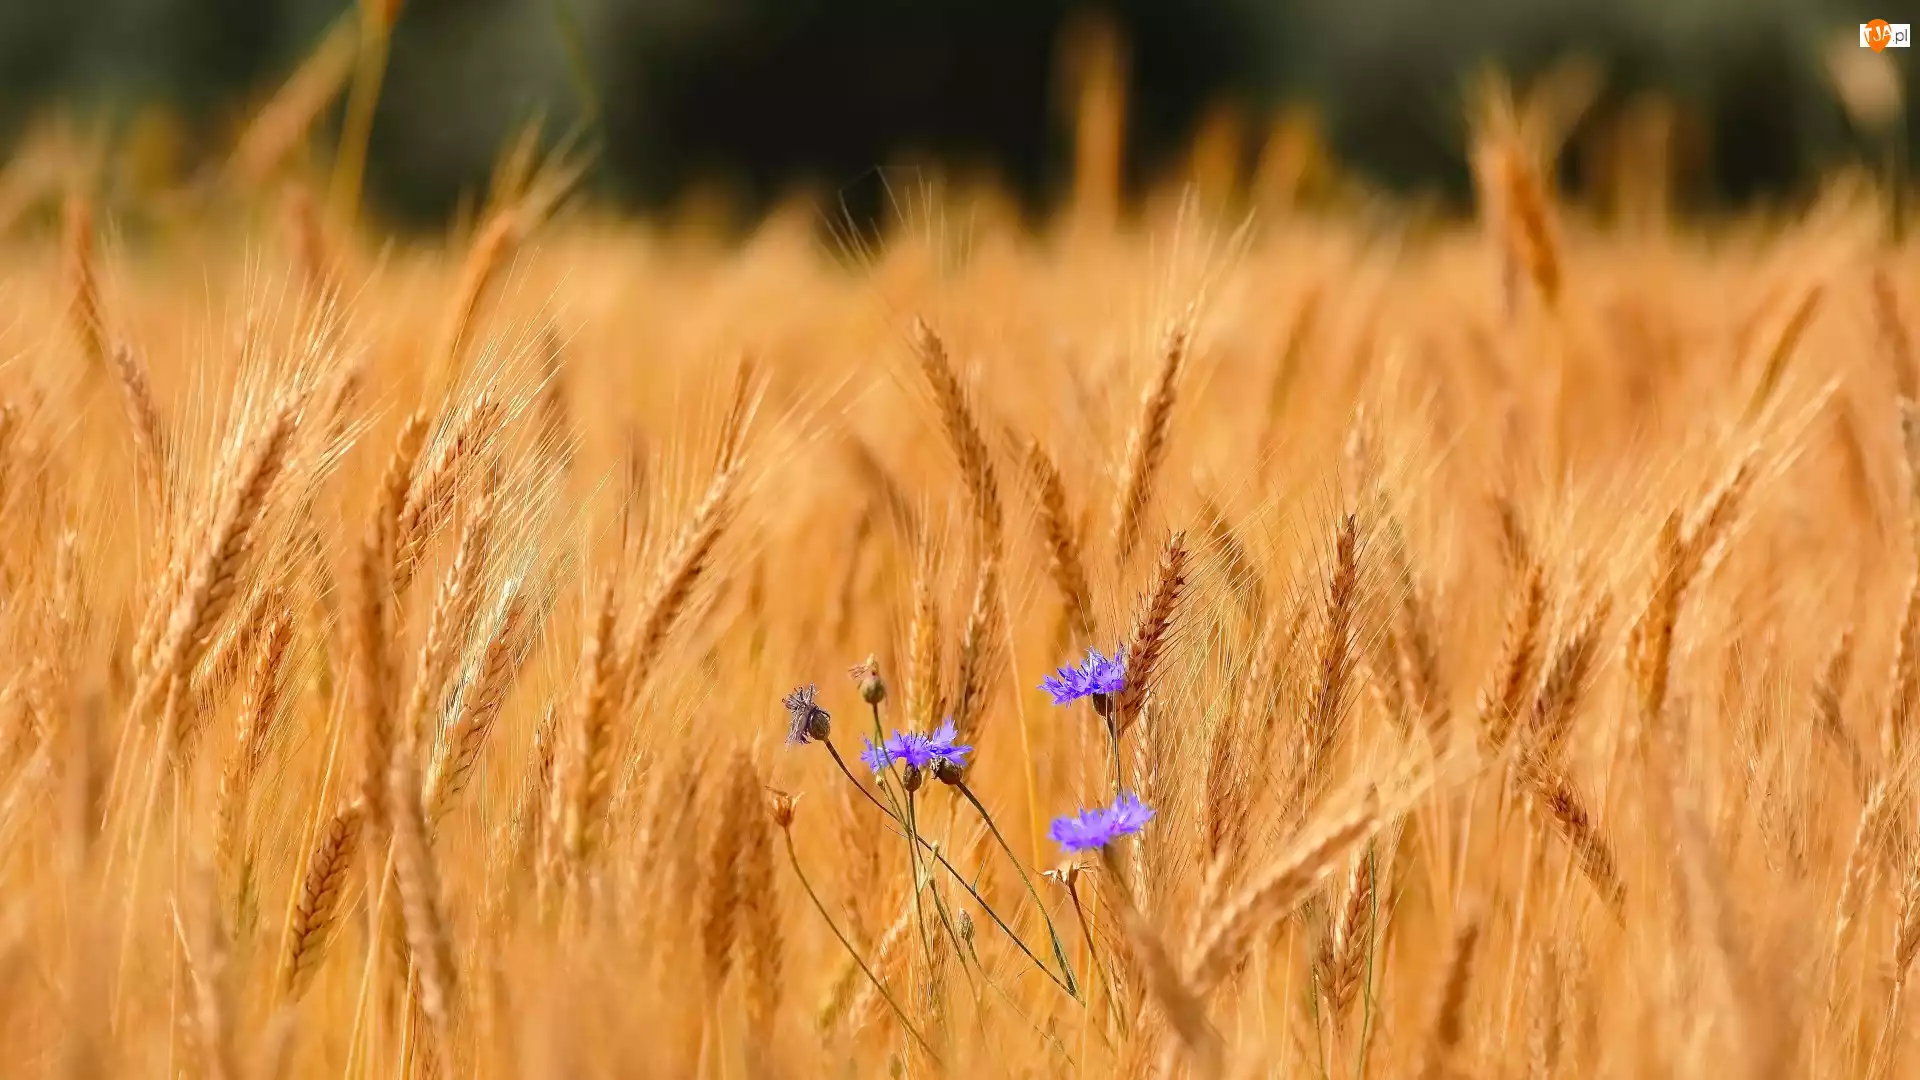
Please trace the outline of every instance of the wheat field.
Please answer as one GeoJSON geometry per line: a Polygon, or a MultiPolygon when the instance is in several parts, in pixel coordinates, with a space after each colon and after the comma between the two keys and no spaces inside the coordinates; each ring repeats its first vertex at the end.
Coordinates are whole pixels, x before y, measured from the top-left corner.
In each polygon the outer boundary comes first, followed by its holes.
{"type": "Polygon", "coordinates": [[[1920,409],[1913,329],[1920,265],[1871,187],[1839,185],[1800,214],[1625,227],[1557,197],[1520,118],[1492,109],[1474,129],[1477,217],[1235,210],[1210,183],[1121,208],[1093,108],[1073,204],[1035,228],[990,194],[908,184],[879,239],[823,243],[807,203],[770,216],[744,243],[617,217],[570,198],[579,164],[510,148],[486,206],[445,242],[397,241],[341,220],[276,163],[347,61],[322,50],[242,146],[239,195],[127,229],[79,189],[10,221],[0,272],[0,1056],[6,1075],[271,1077],[1360,1076],[1893,1076],[1920,1067],[1906,987],[1920,943],[1920,409]],[[1152,811],[1094,818],[1093,839],[1054,822],[1127,795],[1152,811]]]}

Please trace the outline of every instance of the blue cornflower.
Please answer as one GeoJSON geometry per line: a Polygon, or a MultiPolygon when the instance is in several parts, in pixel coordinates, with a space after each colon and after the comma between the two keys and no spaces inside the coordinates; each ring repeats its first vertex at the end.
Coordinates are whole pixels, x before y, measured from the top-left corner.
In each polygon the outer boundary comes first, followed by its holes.
{"type": "Polygon", "coordinates": [[[884,768],[888,761],[898,761],[910,767],[925,770],[940,762],[964,768],[964,757],[973,750],[971,746],[956,745],[958,736],[954,723],[949,719],[932,734],[896,731],[878,748],[869,741],[867,751],[862,753],[863,760],[877,760],[881,763],[878,768],[884,768]]]}
{"type": "Polygon", "coordinates": [[[926,769],[940,761],[957,767],[965,767],[965,756],[971,752],[972,746],[957,745],[958,734],[950,717],[931,735],[910,734],[898,735],[888,742],[896,757],[911,766],[926,769]]]}
{"type": "Polygon", "coordinates": [[[1121,792],[1112,806],[1081,810],[1077,816],[1061,816],[1052,821],[1048,835],[1069,854],[1102,848],[1122,836],[1139,832],[1155,813],[1131,793],[1121,792]]]}
{"type": "Polygon", "coordinates": [[[1040,688],[1051,694],[1055,705],[1064,705],[1085,697],[1106,697],[1119,692],[1125,685],[1125,665],[1124,650],[1118,650],[1110,660],[1095,649],[1089,649],[1087,657],[1080,667],[1063,667],[1043,681],[1040,688]]]}
{"type": "Polygon", "coordinates": [[[950,718],[932,734],[896,731],[881,744],[876,746],[869,738],[860,758],[875,771],[883,771],[891,761],[898,761],[912,768],[926,770],[941,763],[957,767],[965,767],[965,756],[972,751],[972,746],[956,745],[958,736],[955,726],[950,718]]]}

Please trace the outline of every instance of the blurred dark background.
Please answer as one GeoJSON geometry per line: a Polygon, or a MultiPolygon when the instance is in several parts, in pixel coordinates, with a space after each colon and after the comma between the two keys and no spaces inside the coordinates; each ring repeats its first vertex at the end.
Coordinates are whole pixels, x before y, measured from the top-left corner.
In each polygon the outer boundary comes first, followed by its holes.
{"type": "MultiPolygon", "coordinates": [[[[550,132],[578,126],[598,152],[590,182],[601,194],[643,207],[671,202],[696,181],[720,181],[744,208],[758,207],[800,181],[825,194],[871,201],[889,166],[922,159],[991,169],[1032,209],[1064,193],[1072,160],[1059,61],[1062,26],[1090,10],[1107,13],[1122,32],[1129,61],[1125,170],[1135,187],[1177,168],[1209,103],[1236,101],[1257,137],[1281,102],[1309,102],[1337,161],[1372,184],[1459,199],[1466,194],[1464,75],[1489,60],[1524,78],[1574,51],[1599,61],[1607,79],[1592,115],[1600,117],[1653,90],[1678,109],[1687,199],[1733,204],[1803,192],[1829,167],[1913,147],[1911,109],[1892,122],[1909,136],[1898,144],[1849,115],[1832,89],[1830,58],[1864,18],[1904,16],[1818,0],[1123,0],[1091,7],[1048,0],[407,0],[397,18],[367,166],[368,200],[394,220],[435,221],[480,187],[515,126],[539,115],[550,132]]],[[[247,116],[319,42],[351,0],[0,0],[0,147],[55,109],[109,125],[119,134],[165,130],[165,154],[190,161],[223,152],[247,116]]],[[[1914,50],[1891,55],[1913,86],[1914,50]]],[[[338,121],[338,105],[321,120],[319,147],[338,121]]]]}

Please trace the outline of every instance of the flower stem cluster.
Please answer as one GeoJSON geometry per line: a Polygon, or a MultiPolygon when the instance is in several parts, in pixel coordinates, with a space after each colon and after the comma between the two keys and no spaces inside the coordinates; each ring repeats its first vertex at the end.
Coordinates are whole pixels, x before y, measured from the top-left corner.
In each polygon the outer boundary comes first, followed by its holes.
{"type": "MultiPolygon", "coordinates": [[[[928,925],[920,913],[920,890],[929,889],[935,911],[946,931],[972,943],[972,918],[963,910],[952,916],[933,884],[931,864],[926,877],[921,876],[921,849],[953,875],[999,928],[1060,987],[1077,1000],[1081,995],[1060,937],[1025,868],[995,824],[992,815],[966,783],[968,759],[974,748],[963,744],[951,717],[932,733],[895,730],[887,735],[880,717],[887,690],[873,656],[849,671],[862,700],[872,709],[874,729],[858,757],[877,781],[878,798],[849,771],[830,738],[830,715],[817,703],[815,686],[797,688],[782,700],[789,714],[788,745],[822,742],[844,775],[908,842],[914,881],[914,912],[925,944],[928,925]],[[1059,974],[1044,965],[942,853],[918,832],[915,800],[929,776],[959,793],[976,810],[1015,867],[1045,921],[1059,974]]],[[[1110,658],[1091,648],[1081,665],[1062,667],[1040,685],[1058,706],[1086,699],[1106,723],[1113,751],[1115,798],[1111,805],[1085,809],[1053,819],[1048,835],[1069,854],[1093,851],[1109,858],[1115,841],[1140,832],[1155,815],[1136,795],[1120,789],[1119,733],[1112,727],[1113,699],[1128,685],[1124,649],[1110,658]]],[[[793,820],[790,800],[774,810],[784,829],[793,820]]]]}

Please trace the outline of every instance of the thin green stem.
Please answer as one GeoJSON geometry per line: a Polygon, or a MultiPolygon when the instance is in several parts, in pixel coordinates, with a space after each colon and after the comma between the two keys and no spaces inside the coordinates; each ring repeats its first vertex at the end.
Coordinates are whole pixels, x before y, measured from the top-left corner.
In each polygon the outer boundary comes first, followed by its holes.
{"type": "MultiPolygon", "coordinates": [[[[962,946],[962,940],[954,919],[933,881],[933,875],[930,870],[927,874],[927,891],[932,900],[938,916],[951,941],[957,950],[962,946]]],[[[917,815],[913,818],[915,834],[918,838],[918,820],[917,815]]],[[[937,845],[927,844],[929,850],[937,850],[937,845]]]]}
{"type": "Polygon", "coordinates": [[[882,803],[853,775],[834,745],[831,741],[821,740],[836,764],[858,792],[891,820],[896,817],[895,812],[882,803]]]}
{"type": "Polygon", "coordinates": [[[872,983],[882,998],[892,1010],[909,1036],[938,1063],[940,1058],[932,1046],[916,1029],[882,982],[868,966],[834,921],[826,907],[819,898],[802,869],[789,831],[783,830],[783,836],[793,869],[804,890],[832,932],[845,948],[856,964],[872,983]]]}
{"type": "MultiPolygon", "coordinates": [[[[926,876],[926,891],[933,904],[938,919],[957,955],[964,953],[968,947],[960,934],[954,919],[933,880],[930,870],[926,876]]],[[[941,994],[944,1001],[944,989],[939,982],[933,954],[929,948],[928,959],[928,990],[930,995],[941,994]]],[[[959,962],[974,997],[976,1023],[980,1022],[979,1014],[980,1000],[979,991],[966,967],[965,961],[962,957],[959,962]]],[[[909,791],[907,799],[910,829],[916,839],[919,835],[918,817],[915,808],[915,794],[909,791]]],[[[916,883],[920,880],[917,867],[914,871],[916,883]]],[[[917,887],[915,894],[917,900],[919,891],[917,887]]]]}
{"type": "MultiPolygon", "coordinates": [[[[1089,964],[1093,969],[1107,998],[1110,1016],[1119,1032],[1125,1033],[1126,1023],[1118,1004],[1118,996],[1114,991],[1105,965],[1099,960],[1094,936],[1077,892],[1077,886],[1069,882],[1067,886],[1071,903],[1076,915],[1079,926],[1087,943],[1089,964]]],[[[1105,1036],[1103,1031],[1102,1038],[1104,1043],[1105,1036]]],[[[1090,999],[1086,1004],[1090,1006],[1090,999]]]]}
{"type": "MultiPolygon", "coordinates": [[[[933,965],[933,952],[924,917],[923,909],[920,900],[921,878],[918,855],[918,832],[916,827],[914,810],[915,792],[907,791],[905,802],[905,824],[908,843],[910,876],[912,883],[911,896],[914,918],[923,947],[923,951],[930,973],[933,965]]],[[[931,885],[931,875],[927,876],[927,883],[931,885]]]]}
{"type": "MultiPolygon", "coordinates": [[[[900,780],[889,753],[882,757],[887,763],[886,768],[875,776],[882,791],[887,797],[887,805],[891,816],[897,824],[904,826],[904,817],[900,800],[896,797],[887,781],[890,777],[896,784],[900,780]]],[[[872,744],[877,747],[884,747],[885,736],[878,703],[870,705],[873,724],[872,744]]]]}
{"type": "Polygon", "coordinates": [[[1321,1080],[1330,1080],[1330,1072],[1327,1059],[1325,1026],[1320,1006],[1321,998],[1318,979],[1310,971],[1304,991],[1315,1037],[1315,1049],[1314,1060],[1321,1080]]]}
{"type": "Polygon", "coordinates": [[[1112,716],[1103,716],[1102,720],[1109,737],[1110,754],[1113,771],[1114,795],[1116,799],[1124,789],[1122,760],[1117,726],[1112,716]]]}
{"type": "Polygon", "coordinates": [[[1011,1011],[1060,1054],[1070,1068],[1077,1068],[1076,1060],[1055,1035],[1035,1022],[1005,990],[990,976],[971,942],[965,942],[964,951],[979,971],[983,982],[997,993],[1011,1011]]]}
{"type": "Polygon", "coordinates": [[[1043,901],[1021,862],[1001,833],[991,815],[963,780],[955,786],[980,815],[1016,870],[1046,925],[1055,956],[1065,980],[1068,991],[1077,1001],[1079,997],[1077,982],[1060,938],[1043,901]]]}

